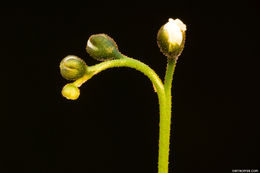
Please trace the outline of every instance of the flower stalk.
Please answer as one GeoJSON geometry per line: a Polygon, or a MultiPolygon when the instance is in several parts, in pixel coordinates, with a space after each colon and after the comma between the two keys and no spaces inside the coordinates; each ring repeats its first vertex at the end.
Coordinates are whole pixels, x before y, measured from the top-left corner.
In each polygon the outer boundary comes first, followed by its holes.
{"type": "Polygon", "coordinates": [[[65,85],[62,91],[62,95],[68,99],[74,100],[78,98],[80,93],[78,88],[87,81],[97,74],[109,68],[122,67],[129,67],[141,72],[150,79],[158,96],[160,118],[159,127],[159,148],[158,169],[158,173],[168,173],[168,169],[170,145],[171,116],[172,102],[172,93],[171,95],[173,76],[177,60],[184,47],[186,26],[178,19],[174,20],[169,18],[169,22],[161,27],[157,35],[157,42],[161,51],[167,58],[167,66],[164,80],[164,84],[157,74],[147,65],[138,60],[126,56],[119,52],[116,42],[112,38],[105,34],[99,34],[93,35],[89,38],[86,49],[90,56],[99,61],[104,61],[100,63],[92,66],[87,66],[83,60],[75,56],[66,57],[61,61],[60,70],[63,77],[68,80],[74,80],[74,82],[65,85]]]}

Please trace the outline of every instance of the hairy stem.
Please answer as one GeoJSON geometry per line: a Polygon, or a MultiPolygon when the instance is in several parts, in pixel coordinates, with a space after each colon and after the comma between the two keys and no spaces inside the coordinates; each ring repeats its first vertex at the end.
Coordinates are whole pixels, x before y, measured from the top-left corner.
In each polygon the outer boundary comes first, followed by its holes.
{"type": "Polygon", "coordinates": [[[170,150],[170,139],[171,119],[171,109],[172,101],[171,90],[172,86],[173,74],[175,69],[176,61],[175,59],[168,59],[167,67],[165,77],[164,85],[166,97],[166,116],[161,116],[160,119],[160,129],[159,136],[160,134],[159,145],[159,156],[158,173],[168,173],[169,152],[170,150]]]}
{"type": "Polygon", "coordinates": [[[165,91],[166,95],[168,99],[168,101],[171,101],[171,92],[172,86],[173,76],[176,64],[176,59],[168,59],[168,61],[166,71],[164,83],[165,91]]]}
{"type": "Polygon", "coordinates": [[[159,97],[164,97],[165,93],[164,90],[164,86],[161,80],[157,74],[147,65],[137,60],[121,55],[122,57],[119,59],[107,61],[103,62],[93,66],[88,67],[88,73],[93,74],[93,76],[98,73],[109,68],[118,67],[129,67],[137,70],[141,72],[149,78],[156,88],[157,92],[159,97]]]}

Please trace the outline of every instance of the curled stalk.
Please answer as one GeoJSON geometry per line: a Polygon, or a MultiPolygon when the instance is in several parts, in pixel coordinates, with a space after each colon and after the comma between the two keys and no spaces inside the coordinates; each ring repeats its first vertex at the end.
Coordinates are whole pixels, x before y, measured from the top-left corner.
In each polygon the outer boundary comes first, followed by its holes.
{"type": "Polygon", "coordinates": [[[159,99],[164,100],[165,95],[164,86],[161,80],[157,74],[147,65],[137,60],[133,59],[121,54],[120,57],[121,55],[120,59],[111,60],[109,61],[105,61],[93,66],[88,66],[88,69],[84,76],[80,78],[73,82],[74,85],[78,87],[80,86],[95,75],[107,69],[117,67],[127,67],[135,69],[141,72],[149,78],[154,86],[155,86],[159,99]]]}

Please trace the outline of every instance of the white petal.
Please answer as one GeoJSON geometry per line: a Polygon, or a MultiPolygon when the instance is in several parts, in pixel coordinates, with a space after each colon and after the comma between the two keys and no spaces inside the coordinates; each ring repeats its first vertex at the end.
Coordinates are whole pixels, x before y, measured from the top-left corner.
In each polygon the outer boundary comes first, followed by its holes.
{"type": "Polygon", "coordinates": [[[179,19],[175,19],[175,22],[184,33],[186,30],[186,25],[179,19]]]}
{"type": "Polygon", "coordinates": [[[182,34],[181,29],[175,21],[176,20],[174,20],[170,18],[168,24],[167,22],[164,26],[164,28],[168,34],[169,40],[169,42],[173,44],[178,43],[176,44],[181,45],[183,38],[182,34]]]}

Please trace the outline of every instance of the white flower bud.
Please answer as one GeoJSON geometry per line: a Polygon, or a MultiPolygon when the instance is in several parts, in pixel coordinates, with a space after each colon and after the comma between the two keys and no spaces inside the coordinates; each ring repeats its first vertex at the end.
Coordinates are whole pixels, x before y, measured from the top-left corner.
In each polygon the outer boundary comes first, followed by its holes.
{"type": "Polygon", "coordinates": [[[177,58],[181,53],[184,47],[185,37],[186,26],[182,21],[178,19],[174,20],[170,18],[168,22],[160,28],[160,29],[157,36],[157,42],[161,52],[169,58],[177,58]]]}

